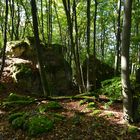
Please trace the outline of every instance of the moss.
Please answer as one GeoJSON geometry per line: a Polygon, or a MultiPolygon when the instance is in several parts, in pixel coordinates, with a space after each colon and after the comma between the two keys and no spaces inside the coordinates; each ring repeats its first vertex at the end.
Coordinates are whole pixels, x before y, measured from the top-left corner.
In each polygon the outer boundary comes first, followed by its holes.
{"type": "Polygon", "coordinates": [[[96,103],[95,102],[92,102],[88,103],[87,109],[88,108],[92,108],[93,109],[97,107],[96,103]]]}
{"type": "Polygon", "coordinates": [[[28,134],[32,136],[35,136],[39,134],[43,134],[42,133],[50,131],[53,127],[53,122],[45,116],[41,115],[36,115],[34,116],[29,119],[27,125],[26,123],[28,134]]]}
{"type": "Polygon", "coordinates": [[[46,103],[48,104],[43,104],[39,105],[38,109],[40,113],[46,112],[46,111],[51,109],[56,110],[57,109],[61,109],[62,107],[58,102],[52,101],[50,102],[46,103]]]}
{"type": "Polygon", "coordinates": [[[16,129],[20,129],[24,130],[28,132],[28,135],[32,136],[36,136],[37,135],[51,130],[52,129],[54,124],[52,120],[48,119],[46,116],[39,114],[34,114],[23,112],[19,112],[9,115],[8,120],[9,118],[9,123],[11,123],[12,128],[16,129]]]}
{"type": "Polygon", "coordinates": [[[97,115],[101,113],[101,110],[94,110],[91,115],[97,115]]]}
{"type": "Polygon", "coordinates": [[[12,67],[12,74],[13,72],[12,76],[17,83],[19,79],[24,79],[30,77],[28,76],[32,76],[32,71],[29,65],[22,63],[18,63],[20,64],[14,64],[12,67]]]}
{"type": "Polygon", "coordinates": [[[33,101],[34,99],[28,96],[24,96],[13,93],[10,93],[9,97],[8,95],[7,101],[17,101],[19,100],[22,101],[20,100],[25,101],[33,101]]]}
{"type": "Polygon", "coordinates": [[[8,119],[9,119],[9,121],[14,129],[22,129],[24,126],[25,121],[28,115],[28,113],[22,112],[16,112],[18,113],[11,114],[8,119]]]}
{"type": "Polygon", "coordinates": [[[3,107],[6,107],[4,108],[9,107],[13,107],[19,105],[24,105],[29,104],[35,101],[35,99],[28,96],[24,96],[18,95],[14,93],[11,93],[2,103],[3,107]]]}
{"type": "Polygon", "coordinates": [[[52,109],[59,109],[63,107],[59,104],[59,103],[55,101],[52,101],[47,104],[47,108],[52,109]]]}
{"type": "Polygon", "coordinates": [[[128,127],[128,133],[135,134],[138,132],[138,128],[136,126],[130,125],[128,127]]]}
{"type": "Polygon", "coordinates": [[[79,104],[82,105],[88,102],[88,99],[84,99],[80,101],[79,104]]]}

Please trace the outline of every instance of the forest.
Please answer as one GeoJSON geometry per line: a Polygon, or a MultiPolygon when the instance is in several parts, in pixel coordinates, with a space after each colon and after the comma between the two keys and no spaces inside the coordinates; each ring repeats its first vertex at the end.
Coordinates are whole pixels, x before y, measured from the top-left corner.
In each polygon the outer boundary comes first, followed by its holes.
{"type": "Polygon", "coordinates": [[[0,140],[93,140],[140,140],[140,30],[140,0],[59,0],[0,0],[0,140]]]}

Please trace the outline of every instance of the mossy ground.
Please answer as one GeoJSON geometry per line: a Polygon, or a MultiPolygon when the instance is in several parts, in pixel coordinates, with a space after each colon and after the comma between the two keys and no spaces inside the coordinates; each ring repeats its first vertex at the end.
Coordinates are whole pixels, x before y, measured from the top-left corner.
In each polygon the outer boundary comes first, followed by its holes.
{"type": "MultiPolygon", "coordinates": [[[[122,107],[121,103],[112,104],[109,108],[105,109],[103,102],[97,102],[93,103],[91,100],[71,99],[67,99],[52,101],[40,99],[39,100],[29,105],[28,104],[12,113],[11,110],[14,108],[9,108],[9,110],[5,110],[1,105],[0,110],[1,110],[0,119],[0,134],[2,138],[7,139],[26,139],[43,140],[50,139],[48,140],[60,139],[64,139],[66,140],[71,139],[75,140],[76,139],[81,139],[88,140],[97,139],[102,140],[104,137],[104,140],[113,139],[127,140],[140,139],[140,135],[139,132],[138,127],[132,127],[128,126],[122,122],[122,107]]],[[[137,126],[140,126],[138,123],[137,126]]]]}

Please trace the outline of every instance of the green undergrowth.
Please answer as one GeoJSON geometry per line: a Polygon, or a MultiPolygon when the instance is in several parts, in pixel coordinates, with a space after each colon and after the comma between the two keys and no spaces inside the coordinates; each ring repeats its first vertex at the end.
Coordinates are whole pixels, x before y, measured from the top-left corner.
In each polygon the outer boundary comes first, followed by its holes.
{"type": "Polygon", "coordinates": [[[17,130],[18,129],[19,129],[23,130],[27,132],[29,136],[35,136],[39,134],[41,134],[45,132],[47,132],[51,130],[52,130],[54,124],[53,121],[46,116],[42,114],[34,114],[27,112],[29,113],[25,112],[16,112],[18,113],[14,113],[10,115],[9,116],[9,121],[12,127],[13,128],[17,130]]]}
{"type": "Polygon", "coordinates": [[[100,93],[101,94],[105,95],[111,100],[118,100],[122,99],[121,90],[121,78],[119,77],[114,77],[114,78],[106,80],[101,83],[102,87],[99,91],[100,93]]]}
{"type": "Polygon", "coordinates": [[[35,101],[35,99],[31,97],[27,96],[24,96],[13,93],[11,93],[7,98],[6,97],[2,103],[2,105],[4,108],[15,107],[18,105],[24,105],[29,104],[35,101]]]}
{"type": "Polygon", "coordinates": [[[23,130],[24,131],[30,136],[34,137],[40,134],[45,133],[52,130],[54,127],[55,123],[60,122],[58,121],[63,121],[65,120],[65,116],[59,113],[56,113],[57,109],[63,108],[62,107],[59,103],[54,101],[51,101],[45,104],[40,104],[35,110],[23,112],[17,112],[10,114],[8,118],[9,122],[10,123],[12,128],[16,130],[19,129],[23,130]],[[56,112],[53,112],[54,111],[56,112]]]}
{"type": "Polygon", "coordinates": [[[45,104],[40,104],[38,107],[38,111],[41,113],[45,112],[49,110],[55,110],[63,108],[62,107],[58,102],[54,101],[51,101],[45,104]]]}
{"type": "Polygon", "coordinates": [[[139,131],[137,126],[129,125],[128,126],[128,131],[127,129],[128,133],[133,134],[135,134],[139,131]]]}

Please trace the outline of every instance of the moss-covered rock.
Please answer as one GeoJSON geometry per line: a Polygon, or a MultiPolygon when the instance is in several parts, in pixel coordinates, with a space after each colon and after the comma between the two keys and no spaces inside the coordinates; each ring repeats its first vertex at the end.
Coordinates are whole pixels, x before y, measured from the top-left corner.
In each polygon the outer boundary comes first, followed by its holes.
{"type": "MultiPolygon", "coordinates": [[[[37,57],[36,52],[34,48],[35,42],[33,37],[27,37],[27,39],[21,41],[17,41],[9,43],[10,44],[8,47],[7,54],[10,58],[10,63],[9,61],[10,67],[10,73],[14,80],[17,84],[18,87],[22,87],[23,91],[34,93],[40,95],[43,93],[39,72],[37,65],[37,57]]],[[[60,95],[73,95],[78,92],[78,88],[73,84],[72,79],[72,70],[70,66],[66,60],[65,60],[62,52],[64,47],[58,44],[53,44],[47,45],[49,44],[43,44],[41,41],[40,46],[42,61],[46,72],[46,76],[51,93],[51,96],[55,95],[59,96],[60,95]]]]}
{"type": "MultiPolygon", "coordinates": [[[[93,69],[95,66],[96,76],[96,87],[100,87],[101,85],[101,81],[112,78],[114,75],[114,69],[108,65],[104,63],[97,59],[95,60],[96,62],[96,64],[93,68],[93,60],[94,62],[93,57],[94,59],[93,55],[90,55],[89,60],[89,80],[91,88],[91,91],[93,86],[94,88],[94,84],[93,81],[94,83],[93,77],[94,77],[93,73],[93,69]]],[[[82,67],[83,70],[84,80],[86,83],[86,79],[87,75],[86,77],[87,71],[87,60],[85,60],[82,67]]]]}

